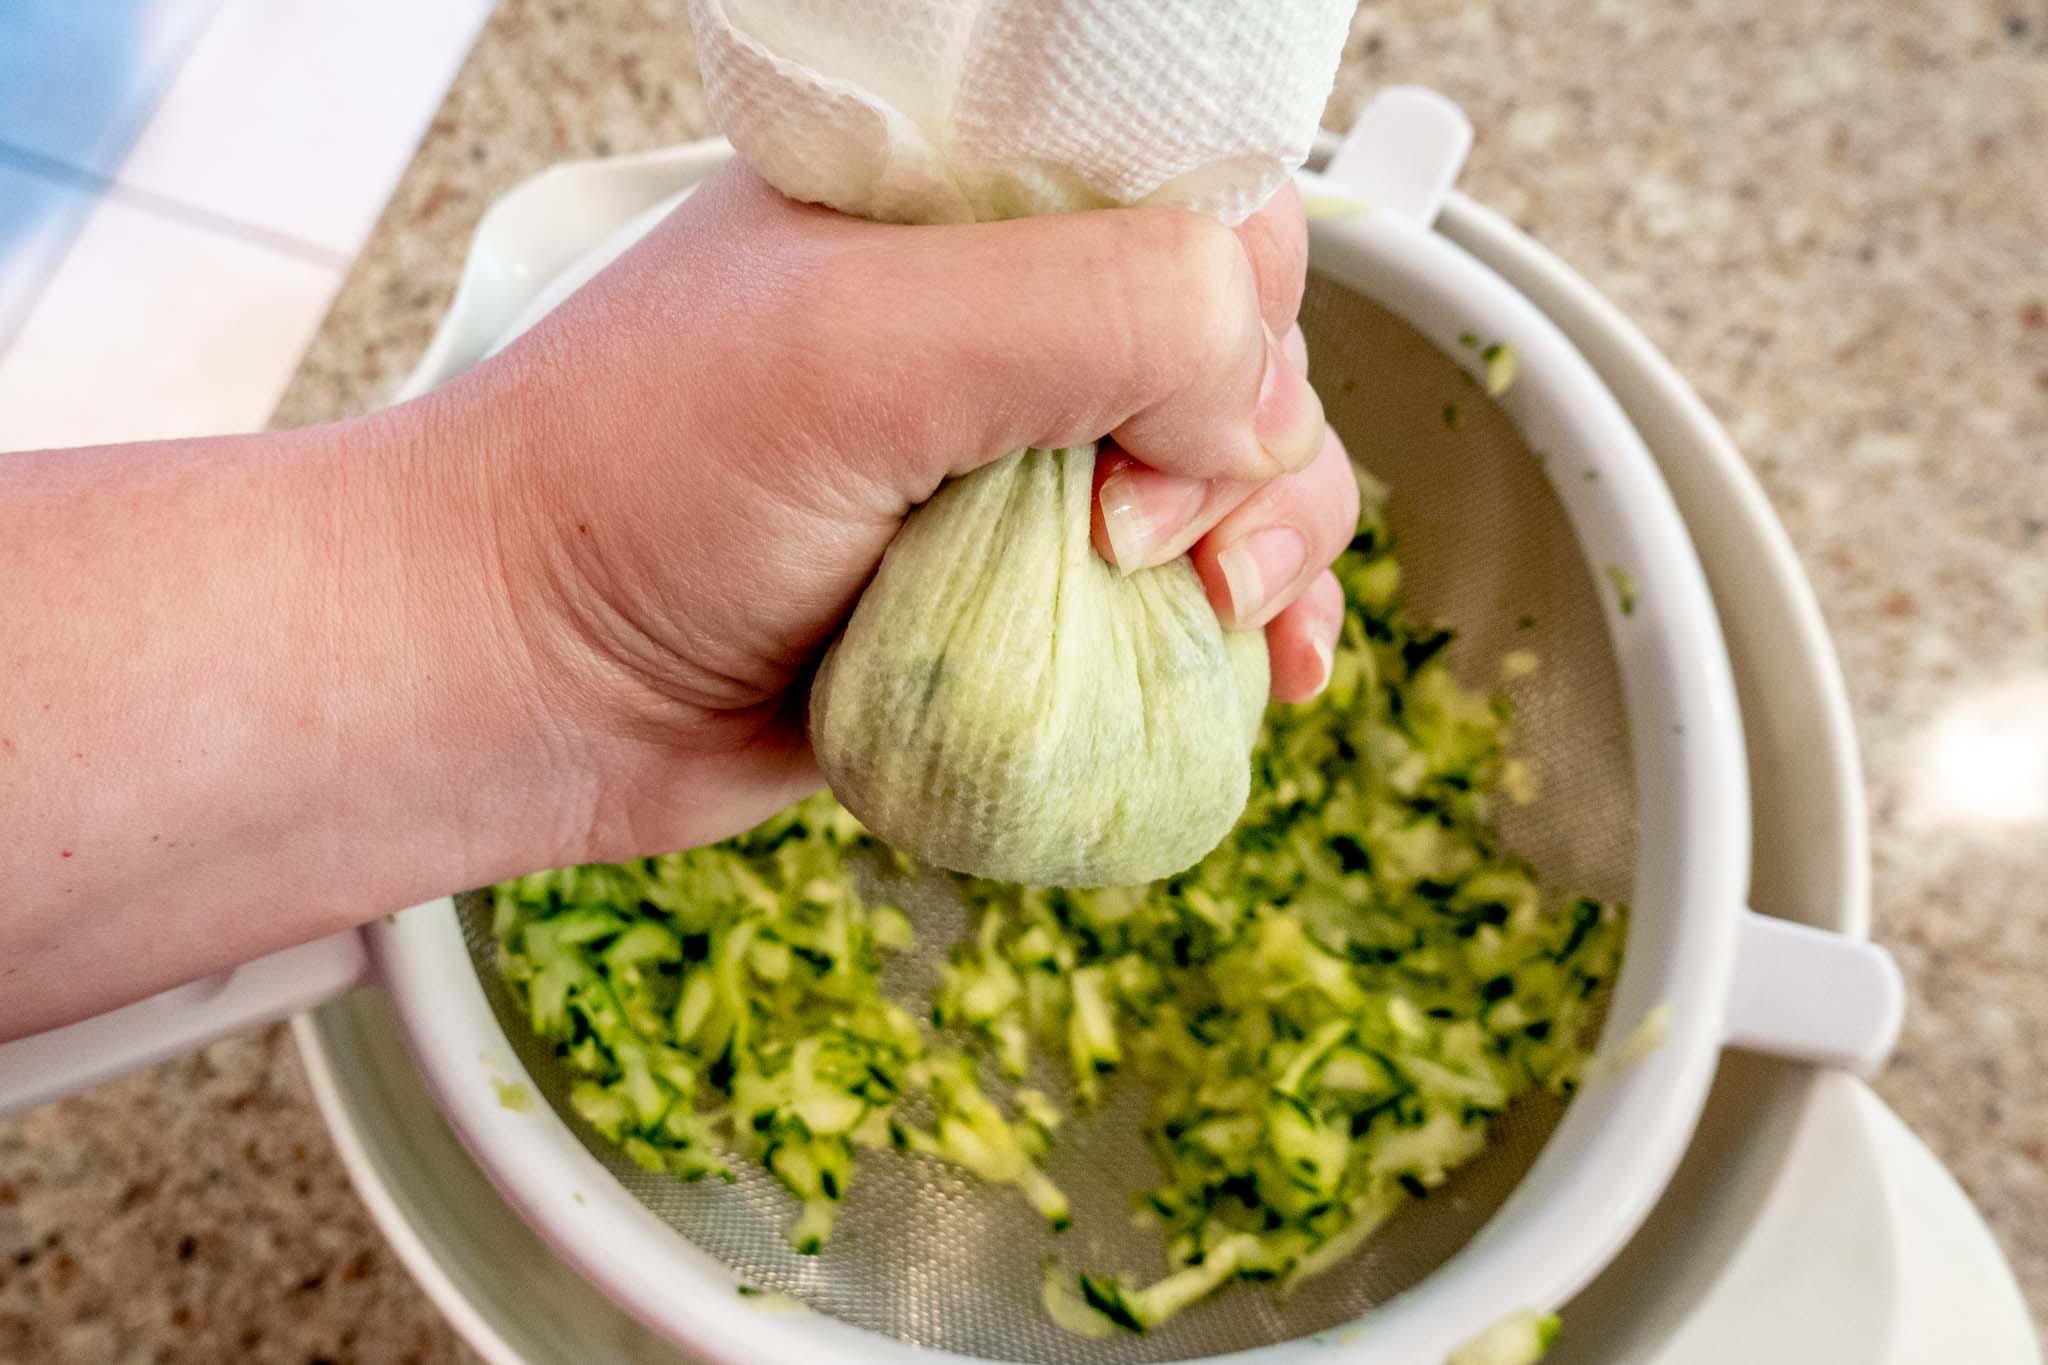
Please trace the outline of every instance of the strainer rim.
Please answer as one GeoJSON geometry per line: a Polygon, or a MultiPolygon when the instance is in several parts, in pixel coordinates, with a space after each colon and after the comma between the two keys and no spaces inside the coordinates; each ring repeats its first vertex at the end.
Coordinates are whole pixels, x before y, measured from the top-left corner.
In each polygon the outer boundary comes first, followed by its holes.
{"type": "MultiPolygon", "coordinates": [[[[623,1286],[618,1270],[638,1271],[640,1264],[632,1255],[620,1256],[616,1238],[603,1235],[606,1231],[659,1238],[651,1256],[659,1262],[675,1256],[677,1243],[704,1260],[703,1281],[712,1284],[736,1284],[726,1267],[691,1247],[615,1184],[553,1111],[542,1106],[519,1119],[559,1130],[562,1157],[582,1175],[590,1208],[599,1192],[616,1194],[624,1222],[589,1215],[589,1237],[564,1231],[584,1226],[585,1216],[567,1211],[568,1193],[537,1188],[532,1179],[510,1179],[499,1160],[506,1113],[496,1096],[495,1079],[519,1079],[524,1072],[499,1031],[460,943],[452,902],[443,899],[369,931],[372,948],[431,1088],[482,1168],[535,1229],[587,1275],[665,1335],[698,1351],[713,1351],[715,1360],[802,1359],[817,1353],[820,1329],[836,1334],[847,1359],[966,1360],[970,1357],[910,1346],[819,1315],[787,1320],[765,1317],[731,1293],[692,1303],[686,1332],[672,1314],[675,1281],[655,1276],[646,1284],[623,1286]],[[484,1023],[488,1037],[457,1040],[446,1031],[449,975],[429,969],[436,955],[407,940],[432,931],[443,934],[454,954],[441,960],[461,964],[468,980],[456,987],[465,997],[464,1015],[484,1023]]],[[[1695,1102],[1686,1105],[1671,1158],[1674,1164],[1695,1116],[1719,1045],[1717,1021],[1703,1018],[1685,1030],[1685,1061],[1702,1060],[1695,1102]]],[[[1236,1359],[1280,1359],[1354,1330],[1349,1327],[1317,1337],[1240,1354],[1236,1359]]],[[[1372,1316],[1374,1338],[1387,1339],[1398,1309],[1430,1287],[1427,1281],[1372,1316]]],[[[1448,1344],[1471,1320],[1459,1317],[1456,1328],[1440,1320],[1431,1334],[1448,1344]]],[[[1725,847],[1730,865],[1746,869],[1746,847],[1725,847]]],[[[1727,718],[1739,737],[1731,679],[1727,684],[1727,718]]],[[[1662,1178],[1646,1185],[1641,1202],[1644,1212],[1662,1186],[1662,1178]]],[[[1733,917],[1741,902],[1740,887],[1728,901],[1730,954],[1733,917]]],[[[1746,797],[1746,783],[1735,779],[1728,784],[1739,806],[1746,797]]],[[[1735,748],[1734,778],[1741,779],[1739,738],[1735,748]]],[[[1746,844],[1745,810],[1736,823],[1746,844]]],[[[1468,1251],[1487,1241],[1484,1233],[1468,1251]]]]}

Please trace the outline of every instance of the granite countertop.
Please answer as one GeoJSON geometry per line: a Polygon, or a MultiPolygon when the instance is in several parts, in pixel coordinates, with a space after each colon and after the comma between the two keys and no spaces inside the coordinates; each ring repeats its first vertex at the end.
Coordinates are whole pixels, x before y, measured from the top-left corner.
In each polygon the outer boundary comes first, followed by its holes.
{"type": "MultiPolygon", "coordinates": [[[[1877,936],[1898,954],[1912,991],[1906,1035],[1878,1089],[1938,1153],[1987,1213],[2044,1325],[2048,1318],[2048,881],[2048,814],[2011,818],[2048,775],[2017,773],[2003,802],[1989,776],[2048,710],[2048,56],[2048,12],[2039,0],[1727,0],[1696,6],[1367,0],[1325,122],[1341,128],[1381,83],[1429,83],[1462,102],[1481,132],[1463,184],[1569,260],[1647,330],[1727,424],[1790,529],[1838,641],[1865,750],[1872,804],[1877,936]]],[[[320,1361],[421,1362],[473,1359],[410,1281],[349,1189],[286,1033],[271,1027],[0,1124],[0,1361],[320,1361]]],[[[709,133],[681,0],[502,0],[277,413],[279,424],[313,423],[373,406],[412,365],[451,295],[469,233],[492,197],[552,162],[672,143],[709,133]]]]}

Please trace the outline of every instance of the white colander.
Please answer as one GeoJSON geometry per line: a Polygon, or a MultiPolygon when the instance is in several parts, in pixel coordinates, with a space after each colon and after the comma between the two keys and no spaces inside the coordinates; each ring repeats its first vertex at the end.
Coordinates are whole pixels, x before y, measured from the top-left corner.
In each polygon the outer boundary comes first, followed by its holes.
{"type": "MultiPolygon", "coordinates": [[[[1382,1232],[1356,1258],[1281,1302],[1259,1286],[1230,1289],[1151,1335],[1090,1342],[1051,1328],[1037,1302],[1043,1255],[1149,1275],[1165,1268],[1121,1216],[1144,1160],[1111,1113],[1065,1138],[1053,1175],[1073,1193],[1078,1225],[1057,1243],[1018,1202],[976,1190],[939,1165],[881,1153],[864,1161],[836,1235],[820,1257],[796,1258],[781,1236],[792,1209],[765,1178],[689,1186],[633,1169],[551,1103],[506,1107],[505,1084],[558,1100],[561,1078],[512,1013],[490,967],[488,924],[457,897],[78,1025],[0,1048],[0,1110],[21,1105],[327,996],[371,972],[388,989],[438,1103],[500,1190],[563,1256],[648,1325],[696,1356],[721,1362],[1189,1359],[1433,1362],[1505,1311],[1561,1305],[1617,1251],[1655,1200],[1684,1148],[1721,1048],[1730,1043],[1862,1070],[1877,1065],[1897,1032],[1900,994],[1890,959],[1868,945],[1746,913],[1748,806],[1743,740],[1718,623],[1682,524],[1637,435],[1584,360],[1531,304],[1429,226],[1470,141],[1462,115],[1424,91],[1388,91],[1318,175],[1303,174],[1315,222],[1304,321],[1325,406],[1357,459],[1388,485],[1410,600],[1423,615],[1458,627],[1466,681],[1483,685],[1504,648],[1534,648],[1544,667],[1516,689],[1520,749],[1542,775],[1540,800],[1506,820],[1508,842],[1532,859],[1549,890],[1627,900],[1634,917],[1605,1035],[1619,1039],[1660,1003],[1671,1021],[1664,1045],[1559,1110],[1538,1100],[1506,1115],[1487,1154],[1382,1232]],[[1514,346],[1521,377],[1495,402],[1459,373],[1479,363],[1464,334],[1514,346]],[[740,1282],[785,1290],[816,1310],[766,1311],[733,1291],[740,1282]],[[1624,612],[1612,569],[1631,580],[1634,610],[1624,612]]],[[[463,287],[528,301],[520,326],[543,313],[730,153],[705,145],[550,175],[580,177],[582,224],[539,226],[516,192],[485,220],[463,287]]],[[[461,370],[500,341],[517,308],[484,317],[460,298],[410,393],[461,370]]]]}

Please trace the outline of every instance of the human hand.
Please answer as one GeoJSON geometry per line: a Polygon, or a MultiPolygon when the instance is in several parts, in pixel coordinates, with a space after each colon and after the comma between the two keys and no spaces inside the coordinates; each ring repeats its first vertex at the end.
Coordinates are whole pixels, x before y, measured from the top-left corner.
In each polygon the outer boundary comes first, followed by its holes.
{"type": "Polygon", "coordinates": [[[45,1028],[456,889],[575,861],[614,860],[704,843],[748,827],[819,783],[800,725],[806,676],[910,510],[945,480],[1019,448],[1116,438],[1098,466],[1097,548],[1128,565],[1191,555],[1224,624],[1267,631],[1275,696],[1300,699],[1321,686],[1342,612],[1326,566],[1352,534],[1357,488],[1299,368],[1304,228],[1291,192],[1234,233],[1183,213],[1128,211],[957,227],[884,227],[789,203],[738,166],[713,179],[639,245],[503,353],[420,399],[355,419],[293,431],[15,454],[0,460],[0,575],[21,605],[0,642],[0,787],[9,913],[0,916],[0,1039],[45,1028]]]}
{"type": "Polygon", "coordinates": [[[945,228],[870,224],[788,201],[737,163],[705,185],[645,239],[512,347],[436,397],[437,411],[479,434],[488,459],[477,512],[514,650],[503,680],[541,698],[568,856],[612,860],[711,840],[746,827],[818,783],[793,698],[909,511],[948,478],[1022,447],[1073,445],[1108,434],[1116,444],[1098,463],[1094,543],[1111,562],[1135,569],[1189,553],[1225,626],[1266,630],[1276,697],[1301,700],[1322,687],[1343,609],[1328,566],[1355,527],[1357,487],[1305,375],[1297,312],[1306,256],[1301,208],[1291,188],[1235,232],[1187,214],[1145,209],[945,228]]]}

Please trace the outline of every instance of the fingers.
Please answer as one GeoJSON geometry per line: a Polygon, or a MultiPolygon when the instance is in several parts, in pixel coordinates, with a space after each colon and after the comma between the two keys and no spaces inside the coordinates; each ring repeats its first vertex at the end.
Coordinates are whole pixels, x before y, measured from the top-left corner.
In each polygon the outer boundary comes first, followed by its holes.
{"type": "Polygon", "coordinates": [[[1343,590],[1326,567],[1342,551],[1357,527],[1358,487],[1340,440],[1331,431],[1317,460],[1307,470],[1263,484],[1187,480],[1150,470],[1119,451],[1098,460],[1095,542],[1111,563],[1158,564],[1176,556],[1213,524],[1214,530],[1195,549],[1193,558],[1212,604],[1228,628],[1265,627],[1274,698],[1294,702],[1311,700],[1327,683],[1344,616],[1343,590]],[[1182,528],[1158,542],[1127,543],[1132,535],[1149,535],[1148,519],[1156,524],[1179,520],[1182,528]]]}
{"type": "Polygon", "coordinates": [[[1185,554],[1197,540],[1258,487],[1253,482],[1190,479],[1152,469],[1113,447],[1106,447],[1097,459],[1091,532],[1096,551],[1125,573],[1162,564],[1185,554]]]}
{"type": "MultiPolygon", "coordinates": [[[[1096,465],[1092,536],[1099,554],[1127,572],[1164,563],[1183,554],[1258,487],[1255,481],[1190,479],[1145,466],[1126,453],[1107,446],[1096,465]]],[[[1307,373],[1305,340],[1296,324],[1283,340],[1283,350],[1296,372],[1307,373]]]]}
{"type": "Polygon", "coordinates": [[[1192,477],[1256,479],[1298,469],[1312,459],[1324,418],[1320,399],[1288,361],[1278,338],[1260,321],[1250,348],[1200,357],[1188,382],[1140,408],[1110,431],[1120,446],[1151,466],[1192,477]]]}
{"type": "MultiPolygon", "coordinates": [[[[1264,366],[1254,419],[1255,435],[1280,469],[1296,468],[1319,449],[1322,411],[1319,399],[1306,383],[1306,347],[1295,321],[1304,287],[1307,249],[1305,219],[1298,192],[1290,180],[1267,204],[1234,230],[1251,272],[1257,307],[1264,330],[1264,366]]],[[[1191,441],[1178,427],[1195,418],[1176,403],[1174,411],[1142,413],[1113,433],[1123,447],[1161,470],[1178,470],[1191,441]]],[[[1202,505],[1207,519],[1198,518],[1147,562],[1155,563],[1176,557],[1250,491],[1248,482],[1242,488],[1213,487],[1202,505]]]]}
{"type": "Polygon", "coordinates": [[[1266,627],[1272,696],[1277,700],[1293,702],[1309,701],[1327,685],[1344,617],[1343,591],[1333,574],[1326,570],[1316,575],[1299,597],[1280,611],[1266,627]]]}
{"type": "Polygon", "coordinates": [[[1305,337],[1297,321],[1290,326],[1283,340],[1283,351],[1290,364],[1306,377],[1309,369],[1309,361],[1305,337]]]}
{"type": "Polygon", "coordinates": [[[1230,512],[1195,546],[1191,557],[1224,626],[1235,629],[1262,627],[1274,620],[1343,549],[1355,529],[1358,510],[1358,487],[1340,440],[1326,429],[1322,451],[1307,469],[1266,482],[1230,512]]]}
{"type": "MultiPolygon", "coordinates": [[[[1237,241],[1251,272],[1254,297],[1264,332],[1261,383],[1253,416],[1254,434],[1279,469],[1297,468],[1319,450],[1322,413],[1319,399],[1306,383],[1306,349],[1295,322],[1304,286],[1306,263],[1305,219],[1298,192],[1290,180],[1267,204],[1234,229],[1237,241]]],[[[1193,458],[1194,439],[1184,428],[1201,417],[1177,402],[1168,410],[1153,409],[1136,415],[1113,432],[1122,447],[1160,470],[1199,475],[1198,470],[1181,466],[1193,458]]],[[[1178,542],[1148,562],[1157,563],[1175,557],[1250,491],[1248,485],[1238,490],[1213,489],[1203,505],[1208,517],[1195,523],[1178,542]]],[[[1227,474],[1210,474],[1202,477],[1229,478],[1227,474]]]]}

